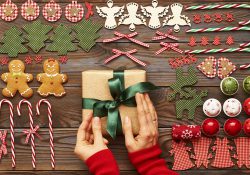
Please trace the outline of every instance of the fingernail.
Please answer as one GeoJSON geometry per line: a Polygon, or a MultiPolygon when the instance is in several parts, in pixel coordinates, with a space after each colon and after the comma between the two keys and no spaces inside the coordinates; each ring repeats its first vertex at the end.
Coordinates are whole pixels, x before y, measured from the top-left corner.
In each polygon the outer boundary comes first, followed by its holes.
{"type": "Polygon", "coordinates": [[[98,118],[100,117],[94,117],[94,124],[98,124],[100,119],[98,118]]]}
{"type": "Polygon", "coordinates": [[[127,115],[125,118],[125,123],[128,124],[129,123],[129,119],[127,115]]]}

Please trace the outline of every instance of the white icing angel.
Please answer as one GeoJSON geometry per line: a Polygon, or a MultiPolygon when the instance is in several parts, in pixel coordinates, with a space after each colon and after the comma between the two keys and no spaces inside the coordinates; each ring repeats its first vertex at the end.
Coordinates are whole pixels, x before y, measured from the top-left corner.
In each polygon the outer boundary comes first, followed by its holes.
{"type": "Polygon", "coordinates": [[[140,6],[136,3],[132,2],[126,5],[128,13],[129,14],[124,14],[119,20],[119,21],[118,25],[122,25],[121,24],[125,25],[129,25],[130,32],[131,31],[135,31],[135,25],[146,25],[146,20],[142,15],[138,14],[137,15],[138,6],[140,6]]]}
{"type": "Polygon", "coordinates": [[[144,7],[141,5],[141,11],[146,17],[150,17],[149,23],[148,26],[153,29],[156,29],[161,27],[161,24],[159,19],[160,17],[164,17],[167,13],[169,8],[169,6],[164,7],[160,6],[158,6],[158,1],[156,0],[152,0],[152,6],[148,6],[144,7]]]}
{"type": "Polygon", "coordinates": [[[170,6],[172,13],[172,15],[167,16],[165,20],[163,22],[163,26],[167,25],[168,26],[174,26],[174,30],[175,32],[179,32],[180,30],[180,26],[184,26],[186,25],[191,26],[191,25],[190,21],[188,17],[184,15],[181,15],[183,9],[183,5],[179,3],[175,3],[170,6]]]}
{"type": "Polygon", "coordinates": [[[105,28],[109,29],[113,29],[117,27],[117,23],[116,22],[115,17],[117,17],[121,16],[124,11],[124,6],[118,7],[120,6],[113,6],[113,2],[112,0],[108,0],[107,3],[107,7],[100,7],[96,6],[97,12],[101,17],[106,18],[105,24],[105,28]]]}

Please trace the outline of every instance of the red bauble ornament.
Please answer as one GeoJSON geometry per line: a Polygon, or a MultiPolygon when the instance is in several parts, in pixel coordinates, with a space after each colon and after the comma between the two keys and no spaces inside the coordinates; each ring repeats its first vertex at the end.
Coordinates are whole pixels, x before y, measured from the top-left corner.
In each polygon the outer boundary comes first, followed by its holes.
{"type": "Polygon", "coordinates": [[[243,129],[246,135],[250,136],[250,118],[248,119],[244,122],[244,124],[243,129]]]}
{"type": "Polygon", "coordinates": [[[220,127],[219,123],[216,119],[212,118],[207,118],[209,119],[205,119],[202,124],[202,130],[204,134],[208,136],[212,136],[216,135],[219,131],[220,127]]]}
{"type": "Polygon", "coordinates": [[[226,121],[224,125],[224,130],[227,135],[231,136],[235,136],[239,134],[242,128],[242,124],[241,123],[238,119],[232,118],[231,118],[227,120],[226,121]]]}
{"type": "Polygon", "coordinates": [[[246,114],[249,115],[250,115],[250,98],[248,98],[244,101],[243,106],[243,108],[246,114]]]}

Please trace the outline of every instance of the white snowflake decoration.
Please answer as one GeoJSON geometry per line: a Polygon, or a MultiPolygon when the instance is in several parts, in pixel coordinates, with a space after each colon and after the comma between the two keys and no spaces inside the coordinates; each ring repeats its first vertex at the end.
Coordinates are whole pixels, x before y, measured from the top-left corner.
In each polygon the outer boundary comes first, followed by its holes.
{"type": "Polygon", "coordinates": [[[165,20],[163,22],[163,26],[174,26],[174,30],[175,32],[179,32],[180,30],[180,26],[184,26],[186,25],[191,26],[191,23],[188,17],[184,15],[181,15],[183,9],[183,5],[179,3],[175,3],[170,6],[172,13],[172,15],[167,16],[165,20]]]}
{"type": "Polygon", "coordinates": [[[100,7],[96,6],[97,12],[101,17],[106,18],[105,24],[105,28],[109,29],[113,29],[117,27],[117,23],[115,19],[117,17],[121,16],[124,11],[124,6],[118,7],[120,6],[113,6],[113,2],[112,0],[108,0],[107,3],[107,7],[100,7]]]}
{"type": "Polygon", "coordinates": [[[124,14],[119,20],[119,21],[118,25],[122,25],[121,24],[125,25],[129,25],[129,27],[130,31],[135,31],[135,25],[146,25],[146,20],[142,15],[138,14],[137,15],[138,6],[140,6],[136,3],[132,2],[126,5],[128,13],[129,14],[124,14]]]}
{"type": "Polygon", "coordinates": [[[184,130],[183,132],[182,130],[182,135],[180,136],[184,139],[189,139],[193,137],[192,131],[188,130],[184,130]]]}
{"type": "Polygon", "coordinates": [[[160,6],[158,6],[158,1],[156,0],[152,0],[152,6],[147,6],[145,7],[141,5],[141,11],[146,17],[150,17],[149,24],[148,22],[148,27],[153,28],[151,29],[156,29],[161,27],[161,23],[159,19],[160,17],[164,17],[167,13],[169,8],[169,6],[164,7],[160,6]]]}

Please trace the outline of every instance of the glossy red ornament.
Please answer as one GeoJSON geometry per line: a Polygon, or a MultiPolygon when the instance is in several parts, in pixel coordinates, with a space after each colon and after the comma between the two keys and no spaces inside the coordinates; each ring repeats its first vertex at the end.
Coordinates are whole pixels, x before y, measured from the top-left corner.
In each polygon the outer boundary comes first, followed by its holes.
{"type": "Polygon", "coordinates": [[[250,136],[250,118],[248,119],[244,122],[244,124],[243,129],[246,135],[250,136]]]}
{"type": "Polygon", "coordinates": [[[208,118],[204,120],[202,124],[202,130],[204,134],[208,136],[212,136],[216,135],[219,131],[220,127],[219,123],[216,119],[212,118],[208,118]]]}
{"type": "Polygon", "coordinates": [[[250,98],[248,98],[244,101],[243,106],[243,108],[246,114],[249,115],[250,115],[250,98]]]}
{"type": "Polygon", "coordinates": [[[242,128],[242,124],[241,123],[238,119],[232,118],[231,118],[227,120],[226,121],[224,125],[224,130],[227,135],[231,136],[235,136],[239,134],[242,128]]]}

